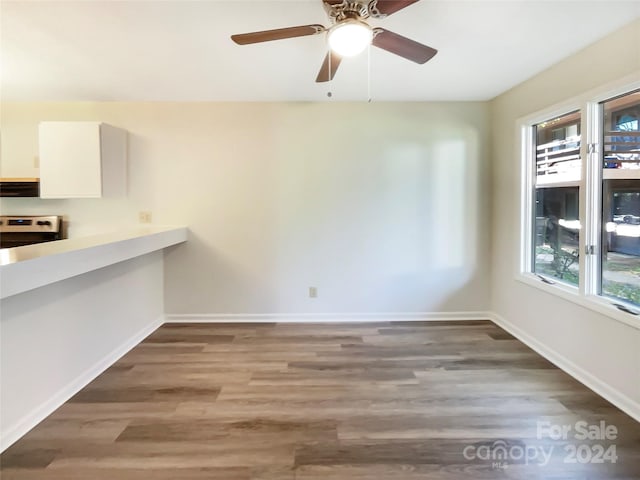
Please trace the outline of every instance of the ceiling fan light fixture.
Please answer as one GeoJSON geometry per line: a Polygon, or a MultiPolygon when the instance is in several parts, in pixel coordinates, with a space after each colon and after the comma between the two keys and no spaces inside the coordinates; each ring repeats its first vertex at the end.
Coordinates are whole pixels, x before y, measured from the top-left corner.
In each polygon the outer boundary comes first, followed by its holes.
{"type": "Polygon", "coordinates": [[[328,37],[329,46],[334,52],[343,57],[351,57],[359,54],[371,43],[373,36],[373,32],[370,26],[360,20],[350,19],[337,24],[330,29],[328,37]]]}

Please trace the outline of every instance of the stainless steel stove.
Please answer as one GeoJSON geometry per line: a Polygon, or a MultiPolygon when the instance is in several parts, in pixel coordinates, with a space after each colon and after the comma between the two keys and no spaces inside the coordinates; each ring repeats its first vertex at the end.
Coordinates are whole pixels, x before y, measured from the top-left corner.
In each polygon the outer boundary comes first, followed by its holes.
{"type": "Polygon", "coordinates": [[[63,225],[62,216],[0,216],[0,248],[8,248],[52,241],[63,239],[63,225]]]}

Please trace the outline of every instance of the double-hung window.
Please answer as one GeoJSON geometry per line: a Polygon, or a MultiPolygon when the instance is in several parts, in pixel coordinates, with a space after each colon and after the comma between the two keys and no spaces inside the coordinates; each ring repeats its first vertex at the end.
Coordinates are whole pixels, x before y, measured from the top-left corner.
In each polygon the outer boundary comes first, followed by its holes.
{"type": "Polygon", "coordinates": [[[579,192],[582,166],[581,155],[581,116],[579,111],[569,113],[534,125],[531,131],[533,138],[533,152],[535,173],[534,206],[530,220],[533,222],[532,235],[532,271],[538,275],[550,277],[574,285],[578,285],[578,259],[580,223],[579,216],[579,192]]]}
{"type": "Polygon", "coordinates": [[[573,103],[523,120],[520,124],[523,165],[522,202],[522,230],[520,278],[535,285],[616,316],[627,316],[631,323],[640,325],[640,84],[636,82],[614,91],[582,98],[573,103]]]}
{"type": "Polygon", "coordinates": [[[600,103],[597,110],[602,126],[601,154],[602,182],[601,209],[601,230],[600,294],[606,297],[626,302],[640,308],[640,124],[640,91],[635,91],[600,103]]]}

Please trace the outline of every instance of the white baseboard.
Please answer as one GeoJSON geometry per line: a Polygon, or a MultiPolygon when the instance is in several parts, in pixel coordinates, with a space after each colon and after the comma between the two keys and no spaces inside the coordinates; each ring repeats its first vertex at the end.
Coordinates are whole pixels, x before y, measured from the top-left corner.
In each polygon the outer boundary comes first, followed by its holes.
{"type": "Polygon", "coordinates": [[[385,312],[381,313],[329,313],[325,314],[315,313],[293,314],[166,314],[164,320],[168,323],[304,323],[366,322],[413,321],[440,321],[463,320],[492,320],[492,313],[488,312],[385,312]]]}
{"type": "Polygon", "coordinates": [[[127,340],[103,358],[86,370],[74,380],[65,386],[34,410],[22,418],[13,425],[3,427],[0,437],[0,453],[23,436],[103,372],[164,323],[164,317],[159,317],[127,340]]]}
{"type": "Polygon", "coordinates": [[[635,419],[640,423],[640,404],[619,391],[581,367],[577,365],[558,352],[549,348],[521,329],[498,314],[492,313],[490,319],[496,324],[514,336],[565,372],[584,385],[635,419]]]}

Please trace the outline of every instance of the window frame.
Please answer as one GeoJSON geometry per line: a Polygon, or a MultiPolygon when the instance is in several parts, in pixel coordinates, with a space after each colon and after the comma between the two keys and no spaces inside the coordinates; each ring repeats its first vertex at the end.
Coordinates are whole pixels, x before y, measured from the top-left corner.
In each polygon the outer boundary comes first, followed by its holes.
{"type": "Polygon", "coordinates": [[[518,119],[516,123],[517,153],[520,163],[520,236],[518,246],[518,268],[516,280],[582,306],[636,328],[640,330],[640,308],[599,294],[601,284],[600,267],[602,261],[601,210],[603,172],[601,158],[602,123],[600,119],[603,107],[602,103],[615,97],[630,93],[640,88],[640,71],[620,80],[518,119]],[[552,278],[545,279],[533,271],[534,224],[532,220],[535,210],[536,180],[536,159],[534,154],[535,138],[535,126],[541,123],[578,110],[581,116],[581,175],[579,183],[579,213],[581,225],[579,240],[579,282],[577,287],[552,278]],[[627,313],[616,307],[616,302],[639,314],[627,313]]]}
{"type": "MultiPolygon", "coordinates": [[[[528,253],[525,264],[523,264],[523,268],[537,278],[546,283],[551,282],[567,288],[570,292],[579,288],[580,280],[577,286],[550,276],[544,276],[534,271],[536,245],[534,240],[535,234],[535,220],[537,189],[537,126],[547,121],[577,112],[580,116],[581,132],[583,127],[583,116],[580,106],[569,103],[558,109],[556,114],[533,122],[523,128],[523,138],[526,138],[523,154],[527,159],[528,180],[529,184],[528,201],[528,217],[523,219],[528,222],[528,235],[523,239],[527,244],[522,246],[528,253]]],[[[582,202],[583,154],[583,141],[581,137],[580,146],[581,167],[580,178],[577,185],[579,191],[579,218],[582,218],[582,202]]],[[[555,187],[560,188],[570,186],[566,184],[574,182],[559,182],[555,187]]],[[[582,251],[582,233],[580,233],[579,253],[582,251]]],[[[539,188],[555,188],[547,185],[539,188]]]]}
{"type": "MultiPolygon", "coordinates": [[[[533,271],[534,260],[533,256],[534,248],[534,222],[532,221],[535,209],[537,166],[534,153],[536,142],[535,126],[551,119],[576,111],[582,111],[582,105],[573,101],[557,105],[548,110],[526,117],[518,122],[518,127],[520,139],[521,177],[521,204],[520,247],[520,265],[519,274],[550,286],[533,271]]],[[[578,287],[550,278],[548,280],[566,292],[573,293],[577,292],[578,287]]],[[[580,219],[582,217],[582,193],[583,173],[579,184],[580,219]]],[[[581,140],[580,154],[583,158],[584,141],[581,140]]],[[[582,251],[582,233],[580,239],[580,251],[582,251]]],[[[581,125],[584,120],[581,115],[581,125]]],[[[584,160],[582,166],[584,170],[584,160]]]]}

